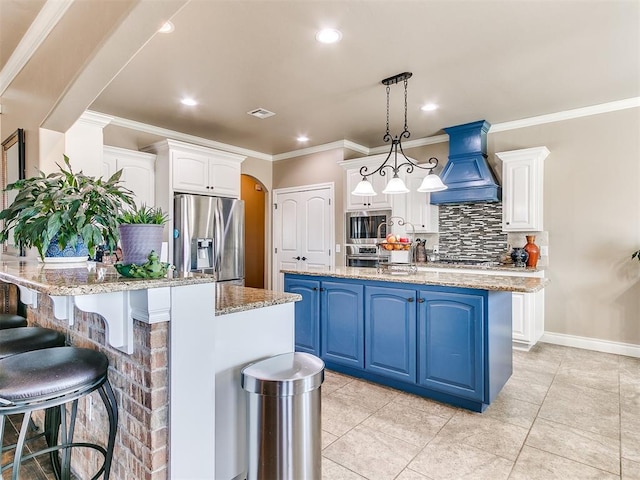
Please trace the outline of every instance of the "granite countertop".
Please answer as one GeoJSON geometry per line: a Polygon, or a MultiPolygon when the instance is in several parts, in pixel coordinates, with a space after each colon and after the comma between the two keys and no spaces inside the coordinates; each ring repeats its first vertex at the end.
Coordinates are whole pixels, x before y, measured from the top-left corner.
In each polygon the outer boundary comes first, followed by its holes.
{"type": "Polygon", "coordinates": [[[459,269],[481,270],[513,272],[517,272],[532,273],[544,271],[545,267],[516,267],[512,264],[501,264],[497,262],[490,262],[478,264],[460,264],[434,261],[431,262],[417,263],[416,267],[436,268],[459,269]]]}
{"type": "Polygon", "coordinates": [[[412,274],[401,274],[377,273],[377,269],[371,268],[343,267],[334,267],[325,269],[290,270],[282,269],[281,273],[364,280],[425,285],[445,286],[486,290],[492,290],[531,293],[543,289],[548,280],[544,278],[511,276],[501,275],[464,273],[419,271],[412,274]]]}
{"type": "Polygon", "coordinates": [[[216,289],[216,297],[215,312],[216,316],[272,306],[275,305],[298,301],[302,299],[301,295],[297,294],[279,292],[254,288],[223,284],[217,284],[216,289]]]}
{"type": "Polygon", "coordinates": [[[184,275],[179,275],[172,278],[146,279],[126,278],[119,275],[113,266],[88,261],[85,265],[77,264],[71,267],[62,267],[58,265],[47,265],[34,261],[27,261],[3,258],[0,262],[0,281],[16,284],[48,295],[59,296],[81,295],[124,291],[207,283],[214,283],[214,278],[210,275],[195,273],[184,275]]]}

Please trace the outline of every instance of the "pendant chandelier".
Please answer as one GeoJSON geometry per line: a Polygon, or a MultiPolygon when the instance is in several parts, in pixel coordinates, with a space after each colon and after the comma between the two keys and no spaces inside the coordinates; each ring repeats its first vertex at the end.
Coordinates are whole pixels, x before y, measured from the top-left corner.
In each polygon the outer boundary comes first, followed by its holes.
{"type": "Polygon", "coordinates": [[[428,171],[417,192],[433,192],[445,190],[447,186],[443,184],[439,176],[432,173],[438,164],[438,158],[430,157],[428,164],[417,164],[405,155],[402,146],[402,139],[410,137],[407,122],[407,93],[408,79],[412,76],[412,72],[404,72],[385,79],[380,82],[386,86],[387,103],[386,108],[386,132],[383,138],[384,142],[391,142],[389,153],[382,164],[372,172],[368,173],[368,167],[364,166],[359,170],[362,179],[351,193],[357,196],[373,196],[377,195],[371,183],[367,178],[377,173],[383,177],[387,175],[386,168],[393,172],[393,176],[388,182],[382,194],[395,194],[408,193],[409,191],[404,182],[398,175],[401,168],[405,167],[406,173],[411,174],[416,167],[428,171]],[[390,86],[400,82],[404,82],[404,128],[400,135],[393,137],[390,133],[389,122],[390,86]]]}

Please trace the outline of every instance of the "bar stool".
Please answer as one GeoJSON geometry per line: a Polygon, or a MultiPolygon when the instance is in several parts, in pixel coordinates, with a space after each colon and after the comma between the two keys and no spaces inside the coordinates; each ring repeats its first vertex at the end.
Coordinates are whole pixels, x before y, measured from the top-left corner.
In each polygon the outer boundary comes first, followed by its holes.
{"type": "Polygon", "coordinates": [[[4,330],[0,336],[0,359],[29,351],[64,346],[65,342],[65,338],[64,334],[51,329],[40,327],[21,327],[17,328],[11,328],[4,330]]]}
{"type": "Polygon", "coordinates": [[[0,313],[0,330],[7,329],[17,328],[22,327],[27,327],[27,319],[19,315],[10,314],[6,313],[0,313]]]}
{"type": "MultiPolygon", "coordinates": [[[[65,336],[61,333],[54,330],[40,327],[17,327],[4,329],[0,337],[0,359],[30,351],[55,347],[61,347],[65,345],[65,336]]],[[[51,408],[46,410],[44,422],[44,432],[30,437],[26,440],[32,440],[44,436],[49,447],[57,442],[57,434],[60,423],[60,415],[56,409],[51,408]]],[[[52,452],[50,456],[56,478],[59,479],[60,466],[58,456],[52,452]]],[[[10,317],[10,323],[17,325],[22,317],[7,314],[5,318],[10,317]]],[[[30,430],[35,432],[39,429],[31,419],[29,423],[30,430]]]]}
{"type": "Polygon", "coordinates": [[[12,467],[12,480],[18,480],[21,462],[42,454],[61,451],[62,463],[61,478],[69,480],[71,473],[71,449],[80,447],[98,450],[104,457],[104,462],[98,471],[90,480],[96,480],[102,475],[105,480],[109,477],[117,427],[118,416],[116,399],[107,377],[108,361],[105,355],[95,350],[73,347],[55,347],[27,352],[0,359],[0,446],[2,444],[5,416],[18,413],[24,413],[13,462],[2,466],[0,472],[12,467]],[[107,411],[109,420],[109,434],[106,448],[94,443],[82,442],[74,443],[73,438],[77,409],[78,399],[96,390],[98,391],[107,411]],[[59,406],[61,420],[61,438],[60,443],[23,456],[23,449],[29,422],[32,412],[59,406]],[[68,423],[66,403],[71,403],[71,413],[68,423]]]}

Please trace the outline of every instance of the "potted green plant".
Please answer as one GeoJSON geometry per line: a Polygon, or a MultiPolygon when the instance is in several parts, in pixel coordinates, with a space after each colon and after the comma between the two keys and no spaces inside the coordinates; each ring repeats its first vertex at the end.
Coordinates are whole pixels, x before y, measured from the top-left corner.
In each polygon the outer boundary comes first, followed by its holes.
{"type": "Polygon", "coordinates": [[[123,186],[120,181],[122,171],[118,171],[107,180],[86,175],[81,171],[76,173],[72,170],[68,157],[64,154],[64,168],[58,164],[59,171],[48,175],[40,171],[38,176],[19,180],[7,186],[5,190],[17,190],[18,192],[12,204],[0,213],[0,219],[3,223],[0,232],[0,242],[4,242],[13,234],[16,243],[28,248],[35,247],[43,261],[50,259],[57,262],[63,257],[77,261],[87,259],[97,245],[105,243],[114,248],[118,239],[118,221],[123,207],[134,205],[132,192],[123,186]]]}
{"type": "Polygon", "coordinates": [[[640,250],[638,250],[632,253],[632,257],[630,258],[637,258],[639,262],[640,260],[640,250]]]}
{"type": "Polygon", "coordinates": [[[122,213],[119,220],[120,243],[122,251],[122,264],[136,264],[141,265],[147,262],[149,255],[153,251],[159,254],[161,250],[164,225],[168,219],[167,215],[158,207],[149,207],[143,204],[139,207],[135,206],[130,210],[122,213]]]}

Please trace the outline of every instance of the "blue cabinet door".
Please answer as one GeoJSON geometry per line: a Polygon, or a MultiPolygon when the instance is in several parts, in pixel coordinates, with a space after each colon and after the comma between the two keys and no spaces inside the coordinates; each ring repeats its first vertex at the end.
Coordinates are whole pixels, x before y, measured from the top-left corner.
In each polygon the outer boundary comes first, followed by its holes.
{"type": "Polygon", "coordinates": [[[476,294],[419,291],[418,338],[419,363],[418,372],[418,383],[434,390],[482,401],[484,396],[484,344],[483,340],[484,328],[484,296],[476,294]]]}
{"type": "Polygon", "coordinates": [[[416,290],[409,289],[365,286],[365,369],[370,372],[405,381],[416,383],[416,290]]]}
{"type": "Polygon", "coordinates": [[[364,339],[363,286],[349,283],[327,281],[323,281],[321,296],[321,358],[326,361],[359,368],[364,368],[364,339]]]}
{"type": "Polygon", "coordinates": [[[296,351],[306,352],[319,356],[320,338],[320,325],[319,321],[320,303],[320,281],[286,277],[285,275],[284,286],[286,292],[301,294],[302,300],[295,303],[295,347],[296,351]]]}

